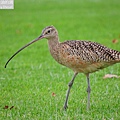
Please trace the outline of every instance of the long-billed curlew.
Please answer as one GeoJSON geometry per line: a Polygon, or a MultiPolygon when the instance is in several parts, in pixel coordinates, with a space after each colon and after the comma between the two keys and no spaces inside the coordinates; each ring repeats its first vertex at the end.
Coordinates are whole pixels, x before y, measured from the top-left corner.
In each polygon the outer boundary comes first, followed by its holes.
{"type": "Polygon", "coordinates": [[[37,38],[26,45],[20,49],[14,54],[11,57],[7,62],[5,65],[5,69],[9,62],[15,55],[28,46],[33,43],[44,38],[48,39],[48,44],[50,52],[54,59],[59,63],[73,70],[74,71],[74,75],[72,79],[69,83],[68,85],[69,87],[67,92],[66,99],[64,105],[64,109],[68,108],[67,107],[68,99],[71,87],[72,87],[74,80],[78,73],[83,73],[86,75],[87,79],[88,86],[87,87],[88,98],[87,101],[87,109],[91,108],[90,107],[90,90],[91,92],[90,85],[89,74],[104,68],[114,64],[120,62],[120,52],[115,50],[110,49],[100,44],[95,42],[87,41],[75,40],[67,41],[60,43],[59,40],[58,33],[55,27],[53,26],[49,26],[45,28],[44,28],[41,35],[37,38]]]}

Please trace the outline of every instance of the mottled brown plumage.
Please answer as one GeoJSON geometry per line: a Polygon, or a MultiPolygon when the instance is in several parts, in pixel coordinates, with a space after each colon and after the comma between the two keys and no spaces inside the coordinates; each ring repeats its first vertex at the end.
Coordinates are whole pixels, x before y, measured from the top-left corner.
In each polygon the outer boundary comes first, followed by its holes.
{"type": "Polygon", "coordinates": [[[75,40],[67,41],[60,43],[59,40],[58,33],[55,27],[53,26],[49,26],[45,28],[44,28],[41,35],[37,38],[20,49],[8,60],[5,66],[6,67],[9,62],[15,55],[28,46],[33,43],[44,38],[48,39],[48,43],[50,52],[54,59],[59,63],[73,70],[74,71],[74,75],[72,79],[69,84],[69,88],[67,92],[66,101],[65,99],[64,109],[68,108],[67,107],[67,104],[70,91],[71,88],[73,84],[75,78],[78,73],[83,73],[86,75],[87,79],[88,87],[87,86],[88,98],[87,109],[91,108],[90,107],[90,94],[91,88],[90,90],[89,74],[104,68],[114,64],[120,62],[120,52],[115,50],[110,49],[98,43],[89,41],[75,40]]]}
{"type": "Polygon", "coordinates": [[[98,70],[106,67],[116,63],[119,62],[120,62],[120,52],[119,52],[115,50],[110,49],[104,46],[97,43],[88,41],[83,41],[75,40],[73,41],[68,41],[61,43],[60,42],[59,58],[60,63],[72,69],[76,72],[79,72],[87,74],[90,73],[94,72],[98,70]]]}

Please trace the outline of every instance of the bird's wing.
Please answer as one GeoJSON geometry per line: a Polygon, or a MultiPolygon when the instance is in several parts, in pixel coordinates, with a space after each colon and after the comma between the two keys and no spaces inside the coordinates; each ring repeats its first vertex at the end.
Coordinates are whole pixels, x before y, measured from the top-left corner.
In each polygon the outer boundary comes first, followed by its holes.
{"type": "Polygon", "coordinates": [[[69,52],[71,56],[72,55],[77,56],[81,58],[84,61],[92,63],[93,62],[111,62],[116,60],[120,60],[120,52],[115,50],[110,49],[98,43],[89,41],[85,41],[75,40],[76,41],[72,40],[74,41],[67,41],[63,43],[67,46],[67,52],[69,52]]]}
{"type": "MultiPolygon", "coordinates": [[[[91,73],[103,68],[107,67],[115,63],[117,63],[116,61],[120,55],[120,52],[119,52],[115,50],[110,49],[98,43],[87,41],[74,40],[70,41],[66,41],[60,44],[59,60],[61,64],[66,66],[74,70],[75,71],[85,73],[91,73]]],[[[120,63],[120,60],[119,61],[120,63]]]]}

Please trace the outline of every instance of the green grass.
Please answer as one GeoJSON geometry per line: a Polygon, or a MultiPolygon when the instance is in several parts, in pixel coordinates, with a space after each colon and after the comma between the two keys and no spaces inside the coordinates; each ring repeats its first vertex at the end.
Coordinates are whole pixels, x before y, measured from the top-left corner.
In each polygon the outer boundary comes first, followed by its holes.
{"type": "Polygon", "coordinates": [[[87,96],[86,89],[87,85],[85,76],[83,74],[79,74],[76,79],[72,88],[71,93],[69,99],[69,107],[67,111],[63,111],[63,105],[65,98],[66,91],[68,87],[67,85],[71,78],[73,74],[72,70],[64,67],[55,62],[48,51],[47,40],[43,40],[35,43],[23,51],[14,58],[9,64],[5,70],[4,65],[11,55],[21,47],[41,34],[41,30],[46,26],[53,25],[59,30],[60,41],[72,39],[84,39],[93,41],[98,42],[113,49],[120,50],[120,0],[75,0],[74,2],[70,0],[24,0],[24,2],[20,0],[15,0],[15,10],[0,10],[0,120],[120,120],[120,79],[113,78],[111,79],[103,79],[104,75],[109,73],[116,74],[120,76],[120,65],[118,64],[95,73],[90,75],[92,93],[91,91],[91,107],[90,111],[86,112],[86,104],[87,96]],[[112,41],[113,39],[117,39],[118,43],[113,45],[112,41]],[[8,110],[3,108],[8,105],[8,110]],[[51,95],[55,92],[55,96],[51,95]],[[9,108],[15,106],[11,109],[9,108]]]}

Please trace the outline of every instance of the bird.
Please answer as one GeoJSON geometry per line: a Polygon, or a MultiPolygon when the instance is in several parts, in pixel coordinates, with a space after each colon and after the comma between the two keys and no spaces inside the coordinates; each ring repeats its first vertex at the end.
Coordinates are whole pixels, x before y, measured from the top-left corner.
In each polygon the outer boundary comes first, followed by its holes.
{"type": "Polygon", "coordinates": [[[120,52],[116,50],[111,49],[105,46],[100,44],[100,43],[88,41],[86,40],[67,40],[63,42],[61,42],[60,43],[57,29],[52,25],[50,26],[48,26],[43,29],[41,35],[27,44],[21,48],[10,57],[6,63],[5,66],[6,69],[8,63],[9,63],[14,56],[27,47],[33,43],[42,39],[45,38],[48,40],[48,45],[50,53],[55,60],[60,64],[69,68],[73,71],[74,74],[71,80],[68,84],[68,88],[64,104],[63,108],[66,110],[67,110],[68,106],[68,100],[70,92],[71,89],[75,79],[78,74],[78,73],[82,73],[86,76],[87,82],[87,110],[91,109],[90,108],[90,95],[91,91],[90,82],[90,77],[89,79],[90,74],[95,72],[99,70],[107,67],[112,65],[116,63],[120,63],[120,52]]]}

